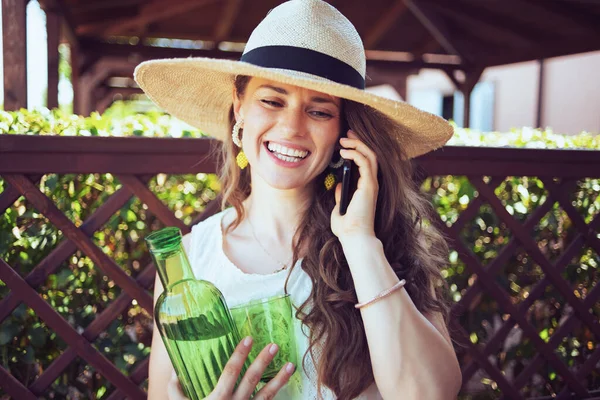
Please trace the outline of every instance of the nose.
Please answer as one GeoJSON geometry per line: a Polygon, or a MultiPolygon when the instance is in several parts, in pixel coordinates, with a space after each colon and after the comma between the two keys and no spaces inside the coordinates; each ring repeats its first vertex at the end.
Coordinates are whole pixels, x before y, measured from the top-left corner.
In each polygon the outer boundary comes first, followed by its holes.
{"type": "Polygon", "coordinates": [[[285,111],[280,114],[281,118],[279,122],[281,130],[284,135],[289,138],[297,136],[304,136],[306,133],[306,127],[305,114],[301,108],[302,107],[288,107],[285,111]]]}

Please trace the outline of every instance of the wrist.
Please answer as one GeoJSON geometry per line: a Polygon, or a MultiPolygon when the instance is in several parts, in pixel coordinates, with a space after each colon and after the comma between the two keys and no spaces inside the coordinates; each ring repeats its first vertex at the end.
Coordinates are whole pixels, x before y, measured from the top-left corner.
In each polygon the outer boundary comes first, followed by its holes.
{"type": "Polygon", "coordinates": [[[374,234],[358,233],[350,234],[339,237],[339,240],[345,253],[357,251],[364,253],[370,250],[377,250],[382,249],[383,245],[379,239],[374,234]]]}

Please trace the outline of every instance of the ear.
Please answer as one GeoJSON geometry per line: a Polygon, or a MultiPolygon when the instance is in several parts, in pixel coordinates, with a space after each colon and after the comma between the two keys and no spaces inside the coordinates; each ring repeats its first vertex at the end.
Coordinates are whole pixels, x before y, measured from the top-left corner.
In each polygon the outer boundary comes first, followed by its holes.
{"type": "Polygon", "coordinates": [[[240,98],[239,98],[235,88],[233,88],[232,96],[233,102],[233,108],[234,114],[236,121],[243,120],[243,111],[242,102],[240,98]]]}

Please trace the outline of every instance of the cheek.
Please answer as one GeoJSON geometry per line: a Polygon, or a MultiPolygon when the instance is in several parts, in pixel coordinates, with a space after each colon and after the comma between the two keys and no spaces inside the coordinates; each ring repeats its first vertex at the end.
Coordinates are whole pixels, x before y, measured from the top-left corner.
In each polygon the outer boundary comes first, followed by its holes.
{"type": "Polygon", "coordinates": [[[335,150],[339,140],[338,126],[335,126],[322,132],[322,134],[318,136],[320,142],[319,144],[321,148],[325,149],[325,151],[330,157],[335,150]]]}
{"type": "Polygon", "coordinates": [[[253,112],[248,114],[244,123],[248,128],[243,132],[243,136],[242,140],[246,146],[252,146],[261,135],[268,130],[271,123],[270,119],[268,117],[267,113],[261,112],[253,112]]]}

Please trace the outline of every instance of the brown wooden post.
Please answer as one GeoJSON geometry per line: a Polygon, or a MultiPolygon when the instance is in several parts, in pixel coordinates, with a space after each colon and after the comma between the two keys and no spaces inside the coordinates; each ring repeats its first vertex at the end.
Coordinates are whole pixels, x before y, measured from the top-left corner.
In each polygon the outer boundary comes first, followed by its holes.
{"type": "Polygon", "coordinates": [[[80,58],[81,58],[79,46],[75,43],[71,42],[70,45],[70,52],[71,74],[71,79],[73,94],[73,114],[81,114],[82,110],[82,105],[80,78],[80,58]]]}
{"type": "Polygon", "coordinates": [[[47,99],[47,107],[50,109],[58,107],[58,93],[59,71],[59,53],[58,49],[60,37],[60,26],[61,18],[59,14],[53,11],[46,11],[47,44],[48,58],[48,76],[47,99]]]}
{"type": "Polygon", "coordinates": [[[403,78],[405,79],[395,81],[391,83],[392,86],[400,96],[401,97],[403,101],[407,101],[407,79],[408,75],[407,75],[403,78]]]}
{"type": "Polygon", "coordinates": [[[27,0],[2,0],[3,46],[4,80],[4,110],[17,110],[22,107],[27,107],[27,83],[26,40],[26,10],[27,0]]]}
{"type": "Polygon", "coordinates": [[[472,89],[462,90],[461,91],[463,94],[463,127],[466,128],[470,128],[470,121],[471,101],[471,97],[472,89]]]}
{"type": "Polygon", "coordinates": [[[408,76],[418,73],[418,70],[413,68],[385,68],[373,67],[368,61],[367,66],[367,75],[369,78],[367,82],[368,86],[373,86],[387,84],[393,87],[403,100],[407,101],[407,80],[408,76]]]}
{"type": "Polygon", "coordinates": [[[463,95],[464,100],[463,105],[463,128],[470,128],[471,94],[475,85],[477,84],[484,70],[484,67],[476,67],[478,68],[469,69],[464,71],[464,79],[459,80],[454,74],[454,71],[444,70],[455,86],[463,95]]]}
{"type": "MultiPolygon", "coordinates": [[[[89,116],[92,111],[93,111],[92,107],[93,101],[92,97],[94,93],[94,88],[90,85],[91,77],[87,75],[81,75],[77,87],[78,90],[77,95],[77,114],[84,116],[89,116]]],[[[75,108],[75,101],[74,106],[75,108]]]]}
{"type": "Polygon", "coordinates": [[[536,127],[542,128],[543,114],[544,90],[544,86],[545,86],[544,82],[545,70],[545,60],[541,58],[538,62],[539,66],[538,87],[537,108],[536,123],[536,127]]]}

